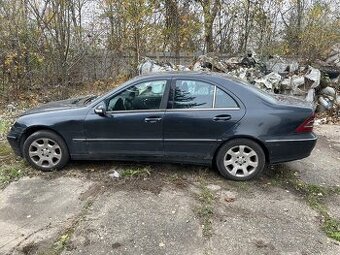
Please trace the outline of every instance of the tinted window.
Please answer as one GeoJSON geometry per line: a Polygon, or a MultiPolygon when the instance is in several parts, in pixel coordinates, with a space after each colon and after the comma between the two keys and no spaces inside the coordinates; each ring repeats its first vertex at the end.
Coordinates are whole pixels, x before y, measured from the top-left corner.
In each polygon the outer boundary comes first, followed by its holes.
{"type": "Polygon", "coordinates": [[[156,81],[146,82],[136,85],[131,86],[123,91],[117,95],[108,100],[107,106],[107,110],[110,111],[134,110],[153,109],[159,109],[164,92],[166,84],[165,79],[160,81],[156,81]]]}
{"type": "Polygon", "coordinates": [[[220,89],[218,88],[216,88],[216,95],[215,108],[238,108],[238,106],[234,99],[226,93],[220,89]]]}
{"type": "Polygon", "coordinates": [[[173,108],[177,109],[186,108],[213,108],[213,102],[214,86],[203,82],[198,81],[184,80],[177,80],[176,82],[174,100],[173,108]]]}

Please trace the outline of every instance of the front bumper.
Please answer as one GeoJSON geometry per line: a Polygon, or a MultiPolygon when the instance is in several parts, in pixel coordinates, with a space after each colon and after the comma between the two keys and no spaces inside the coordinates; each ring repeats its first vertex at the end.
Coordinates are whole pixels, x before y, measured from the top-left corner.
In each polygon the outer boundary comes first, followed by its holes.
{"type": "Polygon", "coordinates": [[[285,162],[302,159],[308,157],[311,153],[315,146],[317,141],[317,136],[313,133],[309,133],[311,134],[306,134],[302,136],[294,136],[275,139],[266,140],[265,144],[269,152],[269,160],[272,164],[285,162]]]}
{"type": "Polygon", "coordinates": [[[18,138],[14,136],[10,135],[8,135],[7,138],[8,141],[13,150],[16,155],[22,157],[22,153],[20,147],[20,142],[18,138]]]}
{"type": "Polygon", "coordinates": [[[7,136],[7,139],[15,154],[21,157],[24,155],[22,155],[21,144],[21,139],[24,133],[25,127],[20,126],[16,123],[11,129],[7,136]]]}

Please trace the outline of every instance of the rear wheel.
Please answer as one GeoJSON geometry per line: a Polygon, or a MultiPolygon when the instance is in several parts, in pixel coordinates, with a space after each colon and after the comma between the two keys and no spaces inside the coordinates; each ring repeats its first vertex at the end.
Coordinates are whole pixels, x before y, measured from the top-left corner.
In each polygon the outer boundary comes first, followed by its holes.
{"type": "Polygon", "coordinates": [[[223,145],[218,152],[216,158],[216,164],[219,171],[224,177],[234,180],[243,181],[251,179],[259,175],[263,170],[265,166],[265,155],[260,145],[250,139],[241,139],[235,139],[228,142],[223,145]]]}
{"type": "Polygon", "coordinates": [[[45,171],[49,171],[55,169],[60,169],[65,166],[69,159],[69,155],[67,147],[63,139],[59,136],[53,132],[42,130],[34,133],[28,137],[24,143],[23,148],[23,153],[26,160],[28,162],[35,168],[45,171]]]}

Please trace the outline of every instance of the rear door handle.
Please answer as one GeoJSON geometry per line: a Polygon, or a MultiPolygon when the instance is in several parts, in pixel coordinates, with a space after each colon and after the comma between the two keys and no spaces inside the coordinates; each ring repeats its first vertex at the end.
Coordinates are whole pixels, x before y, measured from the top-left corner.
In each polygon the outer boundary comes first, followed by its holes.
{"type": "Polygon", "coordinates": [[[231,115],[226,114],[224,115],[218,115],[213,118],[213,121],[226,121],[231,119],[231,115]]]}
{"type": "Polygon", "coordinates": [[[163,119],[160,117],[155,117],[157,116],[153,117],[146,117],[144,120],[145,122],[150,123],[155,123],[160,121],[163,119]]]}

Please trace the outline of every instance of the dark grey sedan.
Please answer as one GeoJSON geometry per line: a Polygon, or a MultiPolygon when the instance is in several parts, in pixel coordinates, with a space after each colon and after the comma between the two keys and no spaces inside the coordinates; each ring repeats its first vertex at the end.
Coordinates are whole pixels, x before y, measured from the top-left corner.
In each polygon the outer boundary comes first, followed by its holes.
{"type": "Polygon", "coordinates": [[[280,95],[270,95],[238,80],[214,73],[201,73],[186,72],[182,73],[163,73],[137,77],[125,83],[116,89],[101,97],[86,97],[50,103],[27,112],[18,119],[8,135],[8,140],[16,154],[24,157],[33,167],[43,170],[60,169],[71,159],[78,160],[127,160],[173,162],[215,165],[223,176],[235,180],[248,180],[260,174],[266,165],[295,160],[309,156],[315,145],[317,139],[313,132],[314,113],[311,106],[296,98],[280,95]]]}

